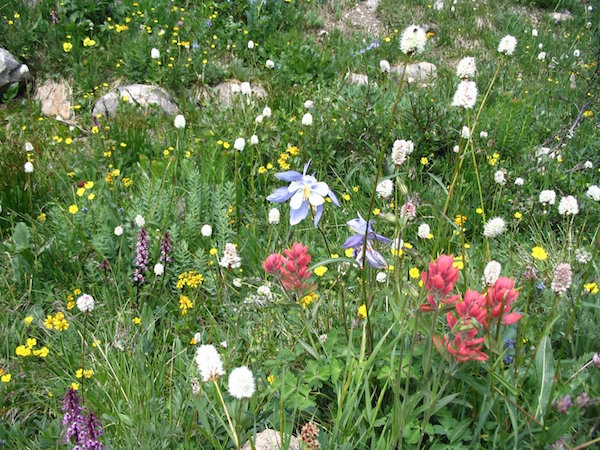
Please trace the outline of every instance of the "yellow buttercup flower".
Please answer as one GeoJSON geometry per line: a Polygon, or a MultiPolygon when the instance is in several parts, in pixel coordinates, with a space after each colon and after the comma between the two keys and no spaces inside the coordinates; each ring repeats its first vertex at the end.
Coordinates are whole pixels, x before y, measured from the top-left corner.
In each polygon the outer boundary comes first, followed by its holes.
{"type": "Polygon", "coordinates": [[[69,42],[63,42],[63,51],[68,53],[69,52],[72,50],[73,46],[73,44],[69,42]]]}
{"type": "Polygon", "coordinates": [[[71,205],[70,205],[68,209],[70,214],[76,214],[78,211],[79,210],[77,205],[73,204],[71,205]]]}
{"type": "Polygon", "coordinates": [[[328,268],[324,266],[319,266],[314,269],[315,276],[316,275],[322,277],[328,270],[328,268]]]}
{"type": "Polygon", "coordinates": [[[358,310],[358,314],[360,318],[365,319],[367,318],[367,309],[365,304],[363,304],[359,306],[358,310]]]}
{"type": "Polygon", "coordinates": [[[535,259],[543,261],[547,259],[548,255],[545,250],[541,247],[537,246],[532,249],[532,257],[535,259]]]}

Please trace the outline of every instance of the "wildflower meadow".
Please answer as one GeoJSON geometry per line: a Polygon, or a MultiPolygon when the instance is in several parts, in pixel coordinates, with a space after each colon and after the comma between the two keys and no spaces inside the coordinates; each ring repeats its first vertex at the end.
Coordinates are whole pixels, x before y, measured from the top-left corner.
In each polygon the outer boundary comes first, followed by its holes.
{"type": "Polygon", "coordinates": [[[600,4],[595,0],[0,0],[0,331],[0,449],[72,448],[77,449],[573,449],[600,448],[600,102],[600,4]]]}

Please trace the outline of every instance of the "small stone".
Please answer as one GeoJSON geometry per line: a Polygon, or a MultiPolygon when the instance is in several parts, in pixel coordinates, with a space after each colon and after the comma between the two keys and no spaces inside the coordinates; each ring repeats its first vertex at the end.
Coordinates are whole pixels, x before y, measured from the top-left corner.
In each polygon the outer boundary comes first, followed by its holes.
{"type": "Polygon", "coordinates": [[[573,16],[570,11],[566,10],[564,10],[560,12],[554,12],[550,14],[550,17],[554,19],[556,23],[558,23],[566,21],[573,19],[573,16]]]}
{"type": "Polygon", "coordinates": [[[136,104],[143,108],[147,108],[153,105],[157,106],[164,112],[170,115],[175,115],[180,111],[170,96],[163,88],[153,85],[134,84],[126,86],[119,86],[116,91],[113,91],[100,98],[96,103],[92,112],[93,117],[99,114],[103,117],[113,116],[117,112],[119,105],[119,97],[122,102],[124,97],[127,97],[127,102],[131,104],[136,104]]]}
{"type": "Polygon", "coordinates": [[[291,450],[300,450],[300,445],[298,439],[293,436],[284,436],[284,441],[282,445],[280,432],[272,429],[266,429],[256,435],[256,439],[253,439],[254,448],[248,440],[241,448],[241,450],[250,450],[253,448],[257,450],[282,450],[285,448],[291,450]]]}
{"type": "Polygon", "coordinates": [[[41,102],[41,109],[42,113],[50,117],[61,116],[62,119],[69,120],[72,116],[71,104],[72,94],[72,88],[66,81],[62,80],[58,82],[51,80],[47,80],[37,88],[33,98],[41,102]]]}
{"type": "Polygon", "coordinates": [[[352,73],[347,73],[346,75],[346,79],[348,83],[359,86],[365,85],[369,83],[368,75],[352,73]]]}
{"type": "MultiPolygon", "coordinates": [[[[233,105],[235,96],[240,96],[241,92],[241,82],[233,79],[223,82],[222,82],[211,88],[207,88],[203,87],[199,89],[196,95],[196,101],[200,102],[205,99],[216,98],[221,105],[229,107],[233,105]]],[[[259,84],[250,83],[250,97],[262,99],[267,97],[267,91],[259,84]]]]}
{"type": "Polygon", "coordinates": [[[0,47],[0,92],[3,92],[8,85],[17,82],[23,82],[31,78],[28,66],[24,64],[19,63],[17,59],[8,51],[0,47]]]}
{"type": "Polygon", "coordinates": [[[390,73],[396,74],[399,79],[406,69],[406,73],[404,76],[406,81],[412,82],[425,81],[431,78],[437,78],[437,68],[434,64],[427,62],[421,62],[406,65],[402,64],[395,65],[391,67],[390,73]]]}

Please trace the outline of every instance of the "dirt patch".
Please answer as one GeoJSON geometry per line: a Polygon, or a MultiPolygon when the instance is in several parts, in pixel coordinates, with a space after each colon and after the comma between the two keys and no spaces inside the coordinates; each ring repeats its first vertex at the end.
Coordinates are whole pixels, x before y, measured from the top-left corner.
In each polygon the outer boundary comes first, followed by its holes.
{"type": "Polygon", "coordinates": [[[336,28],[346,34],[357,32],[363,32],[376,35],[382,33],[385,29],[383,24],[379,18],[376,11],[379,2],[375,0],[368,0],[361,2],[350,9],[342,11],[340,14],[333,10],[331,4],[326,12],[326,16],[324,25],[324,29],[328,32],[336,28]]]}

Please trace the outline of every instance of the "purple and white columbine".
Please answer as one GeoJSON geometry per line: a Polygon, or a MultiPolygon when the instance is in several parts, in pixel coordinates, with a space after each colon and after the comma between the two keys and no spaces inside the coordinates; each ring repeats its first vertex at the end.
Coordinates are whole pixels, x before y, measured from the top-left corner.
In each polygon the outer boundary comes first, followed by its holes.
{"type": "Polygon", "coordinates": [[[288,171],[275,174],[276,178],[283,181],[290,182],[290,186],[279,188],[273,193],[266,198],[270,202],[281,203],[290,200],[290,225],[295,225],[305,219],[309,211],[309,207],[312,208],[314,217],[314,224],[316,228],[322,215],[324,207],[325,197],[329,197],[336,206],[340,205],[335,195],[325,182],[318,182],[313,175],[307,175],[307,171],[311,161],[309,161],[305,166],[302,174],[296,171],[288,171]]]}
{"type": "Polygon", "coordinates": [[[386,244],[390,244],[391,240],[375,233],[372,229],[373,220],[371,220],[367,223],[359,213],[358,218],[348,221],[347,224],[350,228],[356,234],[348,238],[342,247],[346,249],[352,248],[354,251],[353,255],[358,262],[362,264],[363,254],[365,255],[367,261],[371,267],[380,269],[387,268],[387,263],[382,254],[373,248],[372,241],[378,241],[386,244]],[[365,235],[367,242],[365,251],[364,247],[365,235]]]}

